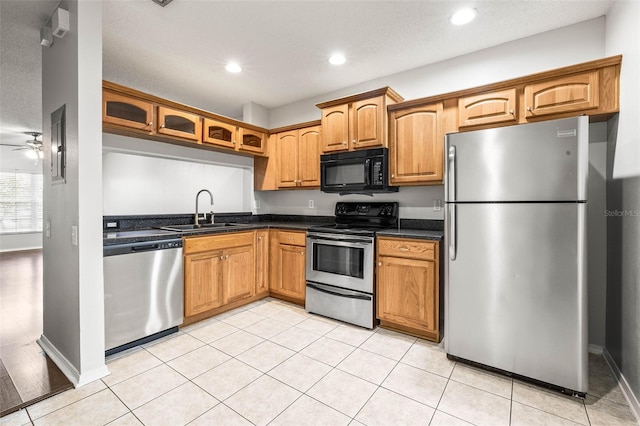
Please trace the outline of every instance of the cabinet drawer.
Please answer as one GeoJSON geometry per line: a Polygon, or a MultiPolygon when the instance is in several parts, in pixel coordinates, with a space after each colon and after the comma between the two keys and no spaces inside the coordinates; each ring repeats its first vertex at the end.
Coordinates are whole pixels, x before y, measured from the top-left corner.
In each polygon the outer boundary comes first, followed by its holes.
{"type": "Polygon", "coordinates": [[[436,259],[438,243],[434,241],[427,241],[408,239],[382,238],[378,238],[377,245],[379,257],[380,256],[388,255],[386,256],[402,257],[416,259],[436,259]]]}
{"type": "Polygon", "coordinates": [[[283,244],[302,246],[306,246],[306,232],[286,231],[278,231],[278,241],[283,244]]]}
{"type": "Polygon", "coordinates": [[[240,246],[253,245],[254,241],[254,232],[229,233],[222,235],[215,235],[192,237],[185,238],[183,246],[184,254],[215,250],[240,246]]]}

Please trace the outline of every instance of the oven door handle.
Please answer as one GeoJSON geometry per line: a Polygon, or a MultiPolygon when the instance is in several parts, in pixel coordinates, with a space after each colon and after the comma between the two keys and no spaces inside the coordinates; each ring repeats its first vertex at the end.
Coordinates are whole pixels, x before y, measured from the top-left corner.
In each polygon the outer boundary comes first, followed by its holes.
{"type": "Polygon", "coordinates": [[[318,241],[326,241],[346,243],[352,243],[362,245],[366,245],[373,244],[373,239],[344,238],[336,237],[322,236],[312,235],[308,235],[307,238],[318,241]]]}
{"type": "Polygon", "coordinates": [[[369,301],[373,298],[370,296],[358,294],[345,294],[338,292],[331,291],[323,288],[313,283],[307,282],[306,286],[316,290],[328,294],[336,296],[355,299],[361,300],[365,300],[369,301]]]}

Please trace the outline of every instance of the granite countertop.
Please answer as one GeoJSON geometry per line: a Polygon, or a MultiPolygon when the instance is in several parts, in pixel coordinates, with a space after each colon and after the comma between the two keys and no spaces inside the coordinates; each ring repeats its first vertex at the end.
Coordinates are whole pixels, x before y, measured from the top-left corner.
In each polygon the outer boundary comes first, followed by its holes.
{"type": "MultiPolygon", "coordinates": [[[[157,228],[164,226],[192,223],[193,215],[136,216],[119,217],[104,216],[105,228],[107,223],[115,221],[122,229],[105,230],[103,237],[103,246],[188,237],[247,231],[259,229],[285,229],[301,231],[305,231],[310,227],[325,223],[332,223],[335,218],[322,216],[273,215],[259,217],[246,213],[236,213],[238,214],[216,215],[216,223],[232,223],[237,226],[226,226],[179,231],[170,231],[157,228]]],[[[378,231],[378,235],[383,236],[435,240],[443,240],[443,221],[406,219],[401,219],[401,228],[397,229],[378,231]]]]}
{"type": "Polygon", "coordinates": [[[383,236],[403,238],[418,239],[435,240],[440,241],[444,239],[444,231],[438,230],[409,229],[408,229],[403,228],[399,229],[378,231],[376,234],[378,236],[383,236]]]}

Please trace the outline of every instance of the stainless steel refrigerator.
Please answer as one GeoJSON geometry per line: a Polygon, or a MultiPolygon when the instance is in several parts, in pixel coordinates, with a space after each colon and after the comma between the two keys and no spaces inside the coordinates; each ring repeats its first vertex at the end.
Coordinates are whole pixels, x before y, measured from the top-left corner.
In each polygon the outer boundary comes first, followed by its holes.
{"type": "Polygon", "coordinates": [[[547,383],[580,394],[588,391],[588,360],[586,264],[586,187],[588,167],[588,117],[572,118],[446,135],[445,221],[445,349],[448,355],[547,383]]]}

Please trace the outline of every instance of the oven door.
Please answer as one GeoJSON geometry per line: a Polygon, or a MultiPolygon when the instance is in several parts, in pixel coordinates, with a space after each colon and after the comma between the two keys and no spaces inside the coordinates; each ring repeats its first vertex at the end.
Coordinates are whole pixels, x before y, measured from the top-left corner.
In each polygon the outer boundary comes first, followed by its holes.
{"type": "Polygon", "coordinates": [[[307,238],[306,280],[362,292],[373,294],[373,252],[374,248],[373,238],[338,234],[314,233],[309,232],[307,238]]]}

